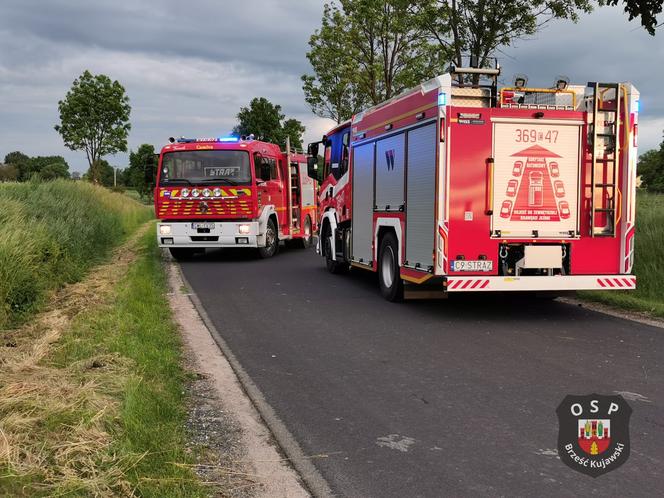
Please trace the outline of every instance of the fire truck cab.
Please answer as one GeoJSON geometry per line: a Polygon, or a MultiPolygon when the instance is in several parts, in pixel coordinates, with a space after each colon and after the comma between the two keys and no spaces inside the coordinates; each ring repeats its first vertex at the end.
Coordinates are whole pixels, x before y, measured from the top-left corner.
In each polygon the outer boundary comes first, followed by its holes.
{"type": "Polygon", "coordinates": [[[635,289],[637,279],[633,274],[636,170],[639,93],[631,83],[592,83],[570,86],[566,80],[558,80],[552,88],[527,88],[523,77],[512,87],[498,88],[499,65],[492,68],[456,68],[361,113],[328,132],[319,143],[309,144],[309,156],[318,156],[320,143],[324,148],[324,172],[319,196],[320,236],[317,250],[325,259],[328,270],[337,274],[352,267],[378,272],[382,294],[389,300],[399,300],[406,291],[428,290],[422,296],[471,291],[564,291],[584,289],[635,289]]]}
{"type": "Polygon", "coordinates": [[[270,257],[277,253],[280,241],[293,241],[307,248],[311,243],[317,220],[315,198],[317,183],[308,175],[306,155],[288,150],[284,153],[277,145],[256,140],[251,137],[226,137],[197,139],[170,139],[171,143],[163,148],[159,156],[154,199],[156,215],[158,219],[157,236],[159,246],[168,248],[175,258],[184,258],[208,248],[243,247],[257,248],[261,258],[270,257]]]}

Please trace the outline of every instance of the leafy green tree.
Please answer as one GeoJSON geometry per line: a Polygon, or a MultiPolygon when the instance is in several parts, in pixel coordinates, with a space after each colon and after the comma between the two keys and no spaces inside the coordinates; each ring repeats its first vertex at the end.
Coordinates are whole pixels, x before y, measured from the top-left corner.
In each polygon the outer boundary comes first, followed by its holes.
{"type": "Polygon", "coordinates": [[[61,156],[38,156],[29,159],[29,167],[30,177],[36,176],[35,177],[47,180],[58,178],[69,178],[69,166],[65,159],[61,156]]]}
{"type": "Polygon", "coordinates": [[[93,183],[107,187],[112,187],[114,180],[114,168],[105,160],[99,159],[92,165],[85,175],[85,178],[89,181],[93,183]]]}
{"type": "Polygon", "coordinates": [[[622,2],[624,11],[629,17],[630,21],[640,16],[641,23],[645,30],[651,35],[655,36],[655,30],[658,26],[657,20],[657,16],[662,12],[664,4],[661,0],[599,0],[600,5],[606,5],[615,6],[622,2]]]}
{"type": "Polygon", "coordinates": [[[0,164],[0,182],[13,182],[18,180],[19,171],[17,167],[13,164],[0,164]]]}
{"type": "Polygon", "coordinates": [[[289,137],[291,147],[298,149],[302,149],[302,137],[306,129],[299,120],[292,118],[284,121],[282,126],[282,130],[284,137],[289,137]]]}
{"type": "Polygon", "coordinates": [[[285,146],[286,137],[290,137],[291,145],[295,147],[301,147],[302,143],[302,138],[305,128],[299,120],[293,118],[286,120],[280,105],[273,104],[264,97],[252,99],[248,107],[242,107],[237,115],[238,124],[233,131],[238,134],[245,135],[253,134],[259,139],[285,146]]]}
{"type": "Polygon", "coordinates": [[[90,168],[105,155],[127,150],[127,137],[131,127],[129,120],[131,108],[124,87],[117,81],[113,81],[106,75],[92,75],[87,69],[73,84],[64,100],[59,101],[60,123],[54,127],[61,135],[66,146],[71,150],[85,150],[90,168]]]}
{"type": "Polygon", "coordinates": [[[17,181],[25,181],[29,179],[30,175],[30,157],[23,153],[19,151],[15,151],[6,155],[4,160],[5,164],[14,166],[17,172],[17,181]]]}
{"type": "Polygon", "coordinates": [[[452,62],[458,66],[465,65],[462,56],[467,55],[476,58],[480,67],[486,67],[493,56],[503,47],[510,46],[514,41],[534,34],[544,25],[554,19],[570,19],[576,21],[580,11],[587,12],[591,10],[590,0],[534,0],[525,4],[520,0],[414,0],[411,8],[417,15],[418,22],[437,42],[440,48],[452,54],[452,62]]]}
{"type": "Polygon", "coordinates": [[[137,190],[142,197],[148,196],[152,190],[154,186],[153,182],[147,182],[145,176],[145,169],[150,158],[154,157],[155,151],[154,146],[149,144],[141,144],[135,152],[131,150],[129,157],[129,166],[125,171],[125,185],[133,187],[137,190]]]}
{"type": "Polygon", "coordinates": [[[56,162],[46,165],[38,174],[39,178],[43,180],[54,180],[60,178],[69,178],[69,172],[66,164],[56,162]]]}
{"type": "Polygon", "coordinates": [[[366,104],[377,104],[441,72],[448,54],[432,43],[432,34],[420,28],[418,20],[421,13],[411,7],[413,2],[404,0],[339,0],[339,4],[325,4],[321,28],[312,35],[309,42],[310,50],[307,55],[316,75],[303,75],[305,97],[313,112],[324,117],[330,117],[339,122],[348,118],[366,104]]]}
{"type": "Polygon", "coordinates": [[[658,149],[650,150],[640,156],[637,165],[637,173],[640,177],[642,182],[642,187],[647,189],[648,191],[664,193],[664,140],[658,149]]]}
{"type": "Polygon", "coordinates": [[[359,90],[359,71],[357,71],[358,47],[350,45],[343,34],[345,29],[346,18],[338,8],[333,8],[330,4],[325,4],[321,28],[310,37],[309,43],[310,49],[307,56],[315,75],[305,75],[301,76],[306,101],[315,115],[332,119],[339,124],[361,110],[367,104],[367,97],[359,90]]]}

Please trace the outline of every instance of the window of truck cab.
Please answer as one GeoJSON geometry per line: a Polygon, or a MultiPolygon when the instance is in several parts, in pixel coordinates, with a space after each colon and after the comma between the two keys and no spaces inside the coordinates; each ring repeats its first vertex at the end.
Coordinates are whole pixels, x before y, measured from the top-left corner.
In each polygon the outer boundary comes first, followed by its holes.
{"type": "Polygon", "coordinates": [[[160,186],[177,185],[213,184],[230,185],[246,185],[251,184],[251,169],[248,151],[228,150],[185,150],[164,153],[160,175],[160,186]]]}
{"type": "Polygon", "coordinates": [[[253,157],[256,182],[262,181],[279,180],[277,164],[276,159],[264,156],[260,152],[255,152],[253,157]]]}
{"type": "Polygon", "coordinates": [[[350,152],[349,146],[350,142],[350,130],[347,129],[339,133],[336,133],[325,140],[324,167],[324,177],[326,178],[331,174],[337,181],[345,174],[348,169],[350,152]]]}

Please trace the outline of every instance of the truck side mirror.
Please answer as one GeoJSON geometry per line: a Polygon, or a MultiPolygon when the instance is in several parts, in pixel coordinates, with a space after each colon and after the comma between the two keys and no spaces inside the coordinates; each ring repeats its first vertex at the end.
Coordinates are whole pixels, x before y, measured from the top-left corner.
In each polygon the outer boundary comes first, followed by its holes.
{"type": "Polygon", "coordinates": [[[320,142],[313,142],[315,143],[310,143],[309,142],[307,151],[309,156],[318,157],[318,154],[320,142]]]}
{"type": "Polygon", "coordinates": [[[314,179],[318,178],[317,177],[318,161],[318,157],[316,156],[311,156],[307,157],[307,166],[308,176],[314,179]]]}

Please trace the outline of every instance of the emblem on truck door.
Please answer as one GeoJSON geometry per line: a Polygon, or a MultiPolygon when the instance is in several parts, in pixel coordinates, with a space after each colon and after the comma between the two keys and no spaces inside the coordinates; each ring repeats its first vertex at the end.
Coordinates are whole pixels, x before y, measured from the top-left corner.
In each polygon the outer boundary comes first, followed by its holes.
{"type": "Polygon", "coordinates": [[[629,421],[632,410],[622,396],[618,395],[607,396],[593,394],[584,396],[567,395],[556,410],[559,421],[558,454],[561,461],[573,469],[592,477],[596,477],[618,468],[628,459],[630,452],[629,421]]]}

